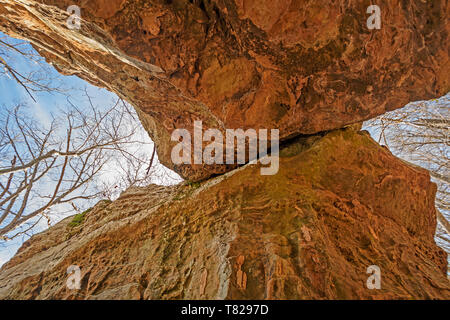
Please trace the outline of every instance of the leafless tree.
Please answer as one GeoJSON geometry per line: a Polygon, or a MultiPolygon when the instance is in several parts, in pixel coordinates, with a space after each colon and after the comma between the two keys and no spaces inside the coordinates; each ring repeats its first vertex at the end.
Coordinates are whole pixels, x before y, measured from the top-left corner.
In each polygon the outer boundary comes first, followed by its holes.
{"type": "Polygon", "coordinates": [[[0,237],[4,240],[10,240],[35,228],[42,220],[50,222],[50,214],[58,205],[71,204],[74,208],[77,201],[99,200],[108,197],[113,197],[128,187],[145,184],[151,182],[154,152],[148,152],[151,141],[142,138],[142,128],[133,111],[126,103],[119,99],[112,107],[99,111],[87,95],[90,102],[89,107],[81,109],[71,103],[67,110],[61,110],[46,127],[31,116],[32,112],[25,105],[18,105],[13,108],[2,110],[0,117],[0,237]],[[113,170],[112,179],[107,181],[98,177],[106,174],[108,165],[113,170]]]}
{"type": "Polygon", "coordinates": [[[385,114],[366,123],[366,127],[378,137],[379,142],[386,145],[397,156],[407,161],[428,169],[433,180],[438,186],[436,201],[438,220],[440,224],[437,235],[446,245],[448,250],[450,246],[449,236],[450,232],[450,224],[448,220],[450,212],[450,93],[442,98],[429,101],[412,103],[401,109],[385,114]]]}
{"type": "Polygon", "coordinates": [[[65,89],[58,85],[58,81],[54,81],[56,78],[51,71],[51,66],[47,64],[43,58],[36,53],[28,42],[10,38],[5,35],[0,37],[0,76],[3,75],[8,77],[17,82],[29,95],[34,102],[36,100],[32,92],[56,92],[63,93],[67,88],[65,89]],[[25,73],[18,71],[22,68],[16,66],[25,63],[32,64],[34,68],[28,68],[29,70],[25,73]]]}
{"type": "Polygon", "coordinates": [[[32,108],[20,103],[11,108],[3,106],[0,112],[0,240],[10,240],[42,228],[42,222],[50,224],[53,216],[74,213],[73,209],[79,211],[102,199],[115,199],[125,190],[130,187],[147,185],[152,182],[168,184],[179,182],[180,178],[158,163],[154,146],[141,124],[133,108],[119,98],[111,107],[94,105],[86,89],[83,91],[62,87],[66,85],[46,62],[27,42],[0,35],[0,76],[7,76],[25,90],[32,100],[36,101],[34,94],[38,92],[60,93],[66,96],[68,105],[51,117],[48,124],[44,124],[33,117],[32,108]],[[78,99],[82,94],[83,98],[82,108],[72,101],[72,97],[78,99]]]}

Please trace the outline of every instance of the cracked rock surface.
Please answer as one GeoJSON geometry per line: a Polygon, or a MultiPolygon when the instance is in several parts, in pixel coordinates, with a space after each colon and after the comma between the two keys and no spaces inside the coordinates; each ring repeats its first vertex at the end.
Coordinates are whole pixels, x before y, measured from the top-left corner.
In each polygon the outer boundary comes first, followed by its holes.
{"type": "Polygon", "coordinates": [[[178,128],[193,131],[194,120],[202,120],[205,128],[230,129],[279,129],[281,141],[304,133],[311,134],[338,128],[372,118],[387,111],[402,107],[412,101],[435,98],[450,91],[450,64],[449,57],[450,5],[447,0],[384,1],[381,6],[381,30],[368,30],[367,25],[369,0],[328,1],[324,0],[77,0],[0,0],[0,30],[13,36],[28,39],[44,57],[63,73],[77,75],[94,84],[115,92],[135,106],[143,123],[158,147],[158,154],[163,164],[175,170],[185,178],[194,181],[232,170],[236,166],[173,165],[170,154],[175,142],[170,141],[171,133],[178,128]],[[66,22],[68,15],[65,9],[74,4],[81,8],[82,22],[80,30],[68,30],[66,22]]]}
{"type": "Polygon", "coordinates": [[[156,144],[160,161],[191,182],[172,187],[153,186],[127,190],[116,202],[101,202],[84,215],[84,221],[75,225],[70,217],[25,242],[14,258],[0,269],[0,299],[14,299],[450,299],[450,284],[447,278],[447,254],[434,243],[436,216],[434,204],[436,188],[426,171],[401,161],[353,125],[416,100],[435,98],[450,91],[449,31],[450,1],[386,0],[381,6],[381,30],[370,30],[366,27],[368,0],[325,1],[317,0],[0,0],[0,31],[30,41],[37,51],[62,74],[75,75],[118,94],[136,108],[142,123],[156,144]],[[259,165],[234,166],[176,165],[171,162],[172,134],[175,129],[186,129],[192,133],[194,121],[202,121],[204,129],[279,129],[282,142],[279,173],[273,176],[261,176],[259,165]],[[75,4],[81,8],[82,22],[80,31],[68,29],[66,8],[75,4]],[[82,275],[80,291],[66,289],[68,266],[79,265],[82,275]],[[381,269],[381,290],[369,290],[366,286],[368,267],[375,265],[381,269]]]}
{"type": "Polygon", "coordinates": [[[281,151],[280,174],[273,176],[260,176],[258,165],[250,165],[199,184],[186,184],[173,187],[152,186],[129,190],[113,203],[101,202],[86,214],[84,221],[78,226],[70,226],[71,216],[27,241],[12,260],[0,269],[0,298],[7,299],[450,299],[450,283],[446,276],[448,255],[433,242],[436,225],[434,202],[435,188],[427,171],[404,163],[371,139],[366,132],[343,129],[321,136],[299,139],[281,151]],[[81,290],[66,289],[67,267],[77,264],[81,269],[81,290]],[[381,290],[369,290],[366,286],[368,266],[377,265],[381,271],[381,290]]]}

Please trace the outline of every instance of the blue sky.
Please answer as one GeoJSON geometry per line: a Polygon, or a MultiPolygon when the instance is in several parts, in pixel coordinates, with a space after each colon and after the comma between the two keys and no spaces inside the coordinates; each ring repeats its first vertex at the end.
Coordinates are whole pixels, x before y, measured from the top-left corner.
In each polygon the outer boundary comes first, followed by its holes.
{"type": "MultiPolygon", "coordinates": [[[[38,92],[32,93],[37,102],[33,101],[25,90],[14,80],[0,74],[0,107],[13,105],[21,102],[25,102],[30,106],[34,116],[43,124],[49,121],[51,113],[56,112],[58,108],[63,108],[67,105],[66,96],[62,94],[43,92],[38,92]]],[[[60,85],[71,92],[70,98],[75,104],[84,103],[82,97],[82,91],[87,90],[93,99],[95,104],[113,103],[117,99],[115,94],[111,93],[104,89],[98,88],[91,85],[75,76],[62,76],[52,67],[45,63],[44,59],[40,59],[48,68],[49,76],[53,79],[52,83],[60,85]]],[[[0,266],[12,257],[27,237],[25,236],[9,242],[5,245],[0,244],[0,266]]],[[[7,62],[12,64],[16,70],[24,74],[39,68],[37,64],[24,58],[18,54],[13,54],[7,62]]],[[[18,40],[11,39],[0,32],[0,38],[4,37],[14,43],[18,40]]],[[[375,138],[379,135],[375,132],[370,132],[375,138]]],[[[28,45],[28,49],[32,48],[28,45]]]]}
{"type": "MultiPolygon", "coordinates": [[[[45,125],[50,123],[52,113],[57,114],[58,110],[66,108],[68,98],[75,105],[80,106],[87,105],[87,101],[84,97],[84,90],[87,90],[93,102],[98,108],[112,106],[117,99],[116,95],[104,89],[93,86],[75,76],[62,76],[51,66],[38,56],[36,56],[37,61],[41,63],[45,66],[45,75],[52,79],[50,85],[61,87],[67,94],[62,94],[51,92],[32,92],[33,97],[36,101],[33,100],[23,87],[10,77],[0,74],[0,108],[7,106],[11,106],[21,103],[26,103],[33,115],[41,124],[45,125]]],[[[30,72],[42,72],[39,64],[24,57],[17,53],[9,53],[4,59],[16,70],[22,74],[27,74],[30,72]]],[[[7,242],[0,243],[0,266],[10,259],[15,253],[21,245],[28,237],[24,236],[7,242]]],[[[157,170],[167,171],[167,174],[174,178],[174,183],[180,181],[179,177],[156,162],[157,170]]],[[[14,44],[23,43],[23,41],[15,40],[1,33],[0,38],[14,44]]],[[[117,172],[113,167],[99,178],[107,180],[110,173],[117,172]]],[[[34,51],[31,46],[25,43],[21,49],[34,51]]],[[[53,220],[52,224],[57,223],[64,216],[59,216],[53,220]]],[[[152,142],[144,131],[146,142],[152,142]]],[[[147,150],[142,149],[150,154],[153,150],[153,146],[147,150]]],[[[45,226],[40,227],[34,233],[41,231],[45,226]]],[[[0,69],[4,66],[0,65],[0,69]]]]}
{"type": "MultiPolygon", "coordinates": [[[[32,94],[37,102],[34,102],[24,88],[11,78],[6,76],[0,76],[0,106],[5,105],[11,105],[20,102],[25,102],[36,111],[36,116],[44,119],[52,112],[56,111],[58,107],[62,108],[67,104],[65,95],[52,92],[33,92],[32,94]]],[[[104,89],[93,86],[81,79],[75,76],[63,76],[56,71],[51,65],[47,64],[43,58],[38,57],[39,61],[46,66],[45,72],[48,72],[49,78],[53,79],[52,84],[60,86],[65,90],[70,93],[71,99],[77,99],[77,92],[81,93],[86,88],[96,101],[115,101],[116,95],[104,89]]],[[[12,66],[22,74],[26,74],[30,72],[38,72],[40,68],[36,63],[18,54],[12,53],[10,59],[6,59],[12,66]]],[[[5,37],[11,43],[22,43],[24,42],[9,37],[0,32],[0,38],[5,37]]],[[[33,50],[31,46],[26,44],[27,50],[33,50]]]]}
{"type": "MultiPolygon", "coordinates": [[[[34,102],[24,88],[15,81],[9,77],[0,75],[0,107],[2,108],[20,103],[26,103],[37,119],[44,124],[50,122],[50,114],[57,111],[58,108],[63,108],[67,105],[66,96],[58,93],[40,92],[36,92],[32,93],[37,102],[34,102]]],[[[90,85],[86,82],[74,76],[62,76],[52,67],[45,63],[45,59],[40,61],[49,67],[46,69],[53,81],[64,88],[72,90],[75,94],[82,91],[86,88],[95,101],[114,101],[115,95],[105,90],[90,85]]],[[[9,55],[7,61],[18,71],[23,74],[40,69],[36,63],[25,58],[18,53],[9,55]]],[[[0,266],[12,257],[27,237],[23,236],[15,239],[5,244],[0,244],[0,266]]],[[[19,41],[8,37],[0,32],[0,38],[6,37],[6,39],[12,43],[18,43],[19,41]]],[[[32,51],[31,46],[27,48],[32,51]]],[[[79,100],[75,98],[70,99],[79,100]]]]}

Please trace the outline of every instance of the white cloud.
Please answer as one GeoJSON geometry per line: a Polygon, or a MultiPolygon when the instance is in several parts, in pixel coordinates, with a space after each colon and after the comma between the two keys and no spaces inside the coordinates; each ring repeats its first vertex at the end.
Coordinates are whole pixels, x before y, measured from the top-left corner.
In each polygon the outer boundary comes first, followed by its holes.
{"type": "Polygon", "coordinates": [[[21,245],[21,242],[13,241],[8,243],[5,245],[4,243],[0,248],[0,267],[11,259],[17,251],[21,245]]]}
{"type": "Polygon", "coordinates": [[[48,128],[51,124],[51,118],[49,113],[42,107],[40,103],[33,103],[32,106],[34,114],[34,115],[44,127],[48,128]]]}

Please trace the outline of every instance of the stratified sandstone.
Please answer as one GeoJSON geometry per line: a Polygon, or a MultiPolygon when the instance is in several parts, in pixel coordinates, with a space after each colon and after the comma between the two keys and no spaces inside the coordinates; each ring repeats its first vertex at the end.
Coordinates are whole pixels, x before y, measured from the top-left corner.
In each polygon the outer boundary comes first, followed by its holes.
{"type": "Polygon", "coordinates": [[[381,4],[382,30],[368,30],[366,9],[373,1],[277,0],[0,0],[0,31],[29,40],[38,51],[62,73],[75,75],[118,94],[135,107],[144,126],[155,141],[161,161],[191,181],[200,180],[231,170],[234,166],[176,166],[171,161],[171,134],[176,128],[192,130],[194,121],[201,120],[204,128],[233,129],[279,129],[283,145],[279,174],[261,177],[259,165],[248,165],[211,180],[172,187],[153,186],[129,190],[113,203],[102,202],[86,214],[80,226],[68,218],[26,242],[15,257],[0,269],[0,298],[17,299],[319,299],[401,299],[450,299],[446,254],[433,241],[436,224],[434,198],[436,189],[425,170],[404,163],[371,140],[366,133],[349,128],[316,134],[362,121],[402,106],[411,101],[436,97],[450,91],[450,65],[449,56],[450,6],[447,0],[386,1],[381,4]],[[68,30],[66,7],[75,4],[82,8],[82,30],[68,30]],[[73,292],[66,287],[67,267],[78,264],[82,271],[81,289],[73,292]],[[367,268],[373,265],[380,267],[382,279],[380,291],[366,288],[367,268]]]}
{"type": "Polygon", "coordinates": [[[264,128],[279,129],[282,141],[300,134],[311,134],[362,121],[403,106],[410,101],[437,97],[450,91],[449,33],[450,29],[450,5],[448,0],[383,1],[379,4],[382,15],[381,30],[368,30],[366,23],[368,18],[367,9],[374,2],[369,0],[332,1],[324,0],[190,0],[0,0],[0,30],[13,36],[28,39],[38,51],[65,74],[74,74],[117,93],[136,107],[146,128],[157,144],[159,159],[189,180],[200,180],[230,170],[234,166],[175,166],[171,161],[170,152],[174,142],[170,141],[171,133],[177,128],[192,130],[194,120],[202,120],[205,128],[232,129],[264,128]],[[69,30],[65,24],[68,16],[65,10],[71,5],[80,5],[83,19],[81,31],[69,30]]]}
{"type": "Polygon", "coordinates": [[[388,150],[377,145],[366,133],[346,129],[319,136],[299,139],[281,151],[280,174],[273,176],[260,176],[258,165],[249,165],[204,183],[169,187],[152,186],[129,190],[113,203],[102,202],[89,212],[81,225],[70,227],[71,217],[26,242],[15,257],[0,270],[0,298],[15,299],[297,299],[450,299],[450,283],[446,277],[447,264],[445,252],[436,246],[433,239],[436,225],[434,198],[436,189],[425,170],[411,166],[394,157],[388,150]],[[81,289],[77,292],[66,289],[67,269],[70,265],[79,265],[82,271],[81,289]],[[370,290],[366,288],[367,268],[375,264],[381,268],[381,290],[370,290]]]}

